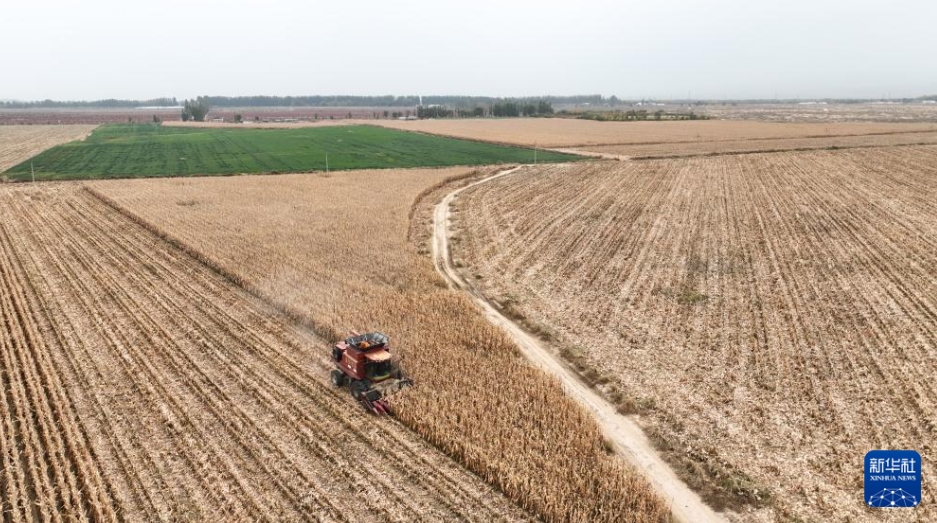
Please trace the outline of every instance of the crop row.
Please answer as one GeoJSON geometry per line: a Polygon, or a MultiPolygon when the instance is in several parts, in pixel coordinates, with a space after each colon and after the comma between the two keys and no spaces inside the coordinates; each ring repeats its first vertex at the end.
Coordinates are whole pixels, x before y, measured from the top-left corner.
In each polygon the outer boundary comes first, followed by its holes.
{"type": "Polygon", "coordinates": [[[430,263],[408,239],[412,202],[427,189],[452,176],[465,176],[465,170],[364,171],[331,176],[289,175],[275,178],[247,177],[228,179],[115,181],[94,184],[94,192],[178,245],[184,246],[229,277],[323,334],[376,329],[388,333],[405,359],[403,364],[419,385],[393,402],[400,420],[533,513],[550,522],[661,521],[669,517],[665,504],[652,492],[645,479],[605,452],[599,429],[586,413],[565,396],[561,386],[527,363],[504,333],[489,324],[466,297],[445,288],[430,263]]]}
{"type": "Polygon", "coordinates": [[[696,156],[711,156],[729,154],[789,151],[802,151],[828,149],[872,148],[904,145],[937,144],[937,132],[923,132],[884,133],[861,135],[849,135],[829,137],[795,138],[752,140],[704,141],[688,143],[672,143],[595,146],[581,148],[582,151],[608,154],[625,155],[635,159],[655,159],[696,156]]]}
{"type": "Polygon", "coordinates": [[[12,342],[3,337],[4,408],[14,409],[7,422],[17,429],[4,432],[4,495],[15,521],[198,520],[253,521],[411,521],[415,514],[432,521],[521,521],[529,519],[523,512],[392,420],[372,418],[327,384],[325,368],[317,354],[325,342],[297,331],[266,306],[254,300],[211,271],[74,186],[36,189],[10,189],[3,193],[3,289],[27,289],[13,294],[24,311],[40,315],[42,326],[33,328],[28,340],[45,348],[31,351],[9,321],[0,334],[13,333],[12,342]],[[32,385],[38,379],[61,383],[59,389],[32,385]],[[40,379],[28,374],[30,366],[45,369],[40,379]],[[43,390],[62,391],[47,401],[38,392],[43,390]],[[38,417],[48,409],[55,424],[38,417]]]}
{"type": "Polygon", "coordinates": [[[716,497],[784,517],[841,521],[862,517],[860,455],[873,448],[915,448],[925,455],[933,449],[937,424],[937,393],[929,363],[937,356],[937,239],[937,150],[933,147],[880,148],[748,155],[660,161],[544,167],[473,188],[457,202],[459,237],[453,253],[486,294],[555,335],[558,345],[627,408],[647,414],[651,429],[685,469],[718,485],[716,497]]]}

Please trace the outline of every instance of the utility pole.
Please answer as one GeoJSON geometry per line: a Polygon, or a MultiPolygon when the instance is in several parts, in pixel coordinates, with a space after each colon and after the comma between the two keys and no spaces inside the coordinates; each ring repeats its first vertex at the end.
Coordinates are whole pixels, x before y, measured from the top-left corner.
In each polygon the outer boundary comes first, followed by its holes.
{"type": "Polygon", "coordinates": [[[326,161],[327,175],[329,172],[329,166],[328,159],[328,155],[326,152],[326,161]]]}
{"type": "Polygon", "coordinates": [[[35,183],[35,175],[33,163],[32,161],[30,165],[31,167],[32,182],[35,183]]]}

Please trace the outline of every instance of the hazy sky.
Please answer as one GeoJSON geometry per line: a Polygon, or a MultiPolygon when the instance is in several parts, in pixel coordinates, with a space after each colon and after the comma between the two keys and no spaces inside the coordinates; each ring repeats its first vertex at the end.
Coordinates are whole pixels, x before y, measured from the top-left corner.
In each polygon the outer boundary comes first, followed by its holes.
{"type": "Polygon", "coordinates": [[[0,15],[0,100],[192,97],[197,95],[416,94],[469,94],[503,96],[553,94],[602,94],[623,97],[694,98],[895,97],[937,94],[937,0],[835,0],[613,1],[413,0],[262,1],[1,0],[0,15]]]}

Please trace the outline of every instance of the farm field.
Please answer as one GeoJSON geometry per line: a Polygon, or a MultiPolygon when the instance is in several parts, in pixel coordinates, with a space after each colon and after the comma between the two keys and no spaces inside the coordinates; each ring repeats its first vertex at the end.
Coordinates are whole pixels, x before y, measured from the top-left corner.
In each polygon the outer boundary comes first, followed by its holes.
{"type": "Polygon", "coordinates": [[[870,448],[921,449],[925,498],[914,514],[894,514],[922,521],[935,520],[932,471],[937,419],[934,371],[937,353],[937,146],[743,155],[639,162],[598,162],[530,168],[466,190],[456,201],[454,257],[478,288],[507,311],[553,340],[555,347],[625,411],[636,413],[661,446],[692,478],[719,474],[715,481],[747,499],[746,521],[897,521],[884,512],[863,509],[861,459],[870,448]]]}
{"type": "Polygon", "coordinates": [[[503,332],[489,324],[465,296],[447,288],[435,272],[431,259],[418,252],[426,246],[411,241],[411,216],[417,219],[437,201],[421,201],[446,181],[475,174],[467,168],[462,169],[365,171],[258,177],[99,181],[90,185],[97,194],[226,274],[326,338],[352,330],[380,329],[391,335],[418,387],[393,401],[399,419],[546,522],[667,521],[670,509],[652,491],[642,476],[608,453],[595,420],[564,394],[561,385],[530,366],[503,332]]]}
{"type": "Polygon", "coordinates": [[[839,104],[835,103],[776,103],[727,105],[723,104],[708,104],[698,110],[717,119],[733,120],[752,120],[782,122],[846,122],[850,121],[865,122],[937,122],[937,103],[924,103],[917,101],[906,103],[883,103],[879,102],[839,104]]]}
{"type": "Polygon", "coordinates": [[[698,142],[704,141],[795,138],[839,136],[937,131],[937,123],[891,123],[869,122],[821,123],[778,123],[754,121],[722,121],[718,120],[654,122],[610,122],[557,118],[508,118],[502,119],[486,118],[482,119],[453,119],[402,121],[367,121],[373,125],[445,136],[525,146],[556,148],[585,147],[599,145],[619,145],[698,142]]]}
{"type": "MultiPolygon", "coordinates": [[[[60,144],[81,139],[90,134],[95,127],[94,125],[47,125],[25,126],[0,126],[0,173],[14,166],[47,149],[60,144]]],[[[4,176],[0,174],[0,181],[4,176]]]]}
{"type": "Polygon", "coordinates": [[[0,507],[4,522],[43,521],[323,521],[533,521],[537,520],[394,419],[373,417],[328,383],[325,340],[311,336],[232,283],[73,184],[0,188],[0,372],[0,507]]]}
{"type": "MultiPolygon", "coordinates": [[[[115,124],[99,127],[86,140],[57,146],[13,167],[4,173],[11,180],[28,180],[33,164],[37,179],[53,180],[130,177],[292,172],[297,171],[491,164],[533,161],[534,152],[527,149],[416,134],[369,126],[336,126],[290,129],[244,129],[172,127],[153,124],[115,124]]],[[[537,160],[544,162],[574,160],[575,156],[541,150],[537,160]]]]}
{"type": "Polygon", "coordinates": [[[598,153],[627,156],[633,159],[656,159],[674,157],[715,155],[745,153],[851,148],[887,147],[903,145],[937,144],[937,131],[913,133],[900,133],[833,137],[829,138],[801,138],[750,140],[712,141],[685,143],[628,145],[595,146],[573,149],[573,151],[598,153]]]}

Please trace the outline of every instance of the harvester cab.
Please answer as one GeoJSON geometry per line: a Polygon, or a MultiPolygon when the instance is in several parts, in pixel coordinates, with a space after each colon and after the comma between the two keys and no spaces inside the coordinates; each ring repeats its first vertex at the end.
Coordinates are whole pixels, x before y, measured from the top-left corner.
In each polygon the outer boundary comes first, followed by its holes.
{"type": "Polygon", "coordinates": [[[379,332],[359,334],[353,332],[351,336],[333,345],[331,357],[336,368],[331,371],[331,382],[338,387],[348,385],[352,395],[366,410],[378,414],[387,414],[391,412],[386,398],[408,386],[413,386],[413,381],[409,378],[405,377],[398,363],[390,354],[389,337],[379,332]]]}

